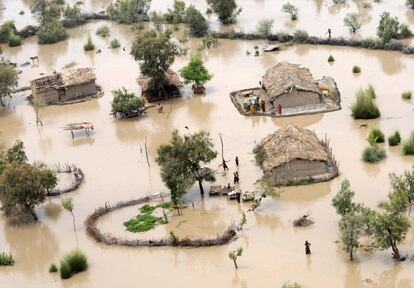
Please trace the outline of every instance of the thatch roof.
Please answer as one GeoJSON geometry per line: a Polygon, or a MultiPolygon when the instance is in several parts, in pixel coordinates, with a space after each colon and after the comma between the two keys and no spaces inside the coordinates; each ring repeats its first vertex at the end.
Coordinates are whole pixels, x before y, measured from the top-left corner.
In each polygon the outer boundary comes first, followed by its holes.
{"type": "Polygon", "coordinates": [[[316,82],[313,78],[308,68],[302,68],[298,65],[285,62],[280,62],[273,67],[266,71],[265,75],[263,77],[263,84],[267,92],[269,97],[277,97],[285,93],[287,93],[293,88],[304,91],[314,92],[319,94],[321,93],[316,82]]]}
{"type": "Polygon", "coordinates": [[[328,161],[329,157],[324,145],[317,137],[315,133],[309,130],[297,127],[298,126],[289,125],[288,127],[280,129],[264,138],[261,142],[266,156],[263,165],[263,169],[268,172],[275,168],[285,164],[293,160],[328,161]]]}
{"type": "MultiPolygon", "coordinates": [[[[170,85],[176,86],[178,88],[183,87],[183,83],[177,73],[170,69],[167,69],[169,70],[165,73],[166,79],[170,85]]],[[[149,89],[149,85],[151,78],[143,75],[140,75],[137,81],[138,81],[139,86],[140,85],[143,92],[147,91],[149,89]]]]}
{"type": "Polygon", "coordinates": [[[63,87],[67,87],[85,84],[97,80],[91,68],[79,68],[77,69],[68,69],[61,72],[39,78],[32,81],[32,86],[38,92],[45,91],[43,90],[54,88],[52,89],[57,89],[63,87]]]}

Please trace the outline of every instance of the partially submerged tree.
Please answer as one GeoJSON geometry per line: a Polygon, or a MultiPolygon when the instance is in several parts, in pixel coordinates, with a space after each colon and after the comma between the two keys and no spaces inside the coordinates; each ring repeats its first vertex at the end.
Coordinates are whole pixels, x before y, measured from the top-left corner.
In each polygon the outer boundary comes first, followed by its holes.
{"type": "Polygon", "coordinates": [[[175,130],[168,144],[161,145],[157,150],[158,156],[156,161],[161,168],[161,175],[163,180],[170,189],[177,190],[181,193],[188,189],[197,181],[202,195],[204,192],[202,182],[207,181],[211,182],[215,180],[213,172],[210,168],[202,166],[209,163],[217,157],[217,153],[214,149],[214,146],[210,137],[209,133],[203,131],[183,136],[182,136],[175,130]],[[177,179],[177,173],[179,176],[177,179]],[[178,181],[180,183],[174,183],[178,181]]]}
{"type": "Polygon", "coordinates": [[[341,219],[339,223],[340,237],[344,251],[348,252],[352,262],[354,258],[354,253],[355,249],[359,247],[359,239],[362,235],[365,227],[362,215],[356,211],[352,211],[352,212],[345,214],[341,219]]]}
{"type": "Polygon", "coordinates": [[[399,191],[405,193],[406,193],[407,197],[405,198],[408,202],[408,206],[410,211],[414,201],[414,166],[411,171],[407,170],[402,175],[390,174],[391,184],[392,191],[399,191]]]}
{"type": "Polygon", "coordinates": [[[151,4],[151,0],[116,0],[115,2],[110,4],[106,10],[109,16],[114,20],[120,23],[130,24],[139,22],[145,20],[149,20],[148,14],[151,4]]]}
{"type": "Polygon", "coordinates": [[[273,19],[262,19],[257,23],[256,27],[257,33],[267,40],[269,40],[269,36],[271,35],[271,31],[273,26],[273,19]]]}
{"type": "Polygon", "coordinates": [[[144,99],[138,97],[133,93],[129,92],[124,88],[111,91],[114,97],[112,103],[112,113],[117,114],[115,113],[119,113],[126,118],[139,112],[139,109],[145,106],[145,102],[144,99]]]}
{"type": "Polygon", "coordinates": [[[199,10],[196,9],[194,5],[190,5],[188,9],[187,8],[186,18],[186,22],[189,29],[189,34],[194,37],[202,37],[206,35],[208,30],[208,24],[206,20],[199,10]]]}
{"type": "Polygon", "coordinates": [[[178,52],[177,45],[171,41],[169,32],[157,32],[154,30],[150,30],[143,33],[138,34],[132,46],[131,53],[136,60],[140,61],[140,69],[142,74],[151,78],[149,85],[151,93],[155,95],[162,94],[164,95],[169,93],[166,89],[167,81],[165,73],[173,63],[178,52]]]}
{"type": "Polygon", "coordinates": [[[344,25],[348,27],[350,30],[350,32],[355,33],[361,28],[361,24],[359,21],[356,13],[348,13],[344,19],[344,25]]]}
{"type": "Polygon", "coordinates": [[[67,5],[64,10],[63,13],[63,18],[62,22],[65,27],[74,27],[82,24],[85,23],[86,17],[86,16],[81,10],[78,5],[72,5],[74,6],[67,5]]]}
{"type": "Polygon", "coordinates": [[[332,204],[335,208],[338,215],[343,216],[355,210],[356,206],[357,205],[353,202],[353,198],[355,194],[355,192],[351,190],[350,184],[348,180],[345,179],[341,184],[341,187],[339,191],[332,200],[332,204]]]}
{"type": "Polygon", "coordinates": [[[186,12],[185,2],[180,0],[174,0],[172,8],[168,8],[167,12],[164,16],[164,20],[168,23],[172,24],[176,24],[185,22],[186,12]]]}
{"type": "Polygon", "coordinates": [[[213,12],[217,15],[221,23],[226,24],[230,24],[235,22],[236,21],[236,17],[240,14],[241,10],[242,9],[237,6],[236,0],[206,0],[208,5],[213,12]]]}
{"type": "Polygon", "coordinates": [[[398,37],[399,27],[399,22],[397,17],[392,17],[389,12],[383,12],[380,17],[380,21],[379,24],[377,28],[377,35],[384,44],[387,44],[391,39],[395,39],[398,37]]]}
{"type": "Polygon", "coordinates": [[[17,87],[18,81],[18,75],[16,69],[12,66],[7,63],[1,62],[0,65],[0,105],[4,107],[5,105],[4,98],[8,97],[11,98],[11,94],[13,90],[17,87]]]}
{"type": "Polygon", "coordinates": [[[73,211],[74,211],[73,199],[71,198],[65,198],[61,200],[61,204],[63,208],[64,209],[70,213],[72,217],[73,227],[74,232],[76,240],[76,242],[78,242],[77,235],[76,227],[75,216],[73,211]]]}
{"type": "Polygon", "coordinates": [[[22,164],[26,162],[28,160],[26,154],[24,150],[24,145],[22,141],[18,140],[17,140],[15,144],[12,147],[5,151],[1,151],[0,154],[0,174],[1,176],[3,170],[6,166],[7,165],[13,163],[22,164]]]}
{"type": "Polygon", "coordinates": [[[233,251],[229,252],[228,257],[232,260],[234,264],[236,269],[238,269],[237,260],[238,257],[242,256],[243,250],[243,249],[244,248],[240,247],[239,248],[233,251]]]}
{"type": "Polygon", "coordinates": [[[204,65],[203,61],[200,55],[196,53],[196,55],[191,56],[190,60],[187,66],[183,67],[180,72],[181,76],[185,79],[185,84],[192,84],[192,89],[195,94],[203,94],[205,91],[204,84],[208,81],[212,79],[212,76],[204,65]]]}
{"type": "Polygon", "coordinates": [[[291,18],[291,20],[297,20],[298,10],[298,8],[294,5],[289,2],[286,2],[282,7],[282,12],[290,14],[291,18]]]}
{"type": "Polygon", "coordinates": [[[39,125],[43,126],[43,123],[40,116],[40,110],[46,106],[44,99],[38,96],[33,96],[32,100],[32,104],[35,111],[36,121],[36,125],[41,124],[39,125]]]}

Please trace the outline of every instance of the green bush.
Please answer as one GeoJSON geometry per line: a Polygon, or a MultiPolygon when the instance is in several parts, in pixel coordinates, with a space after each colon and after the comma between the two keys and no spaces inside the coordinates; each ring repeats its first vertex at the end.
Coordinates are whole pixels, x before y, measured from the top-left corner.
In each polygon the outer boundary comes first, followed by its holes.
{"type": "Polygon", "coordinates": [[[22,45],[21,44],[21,38],[20,36],[13,33],[11,33],[9,37],[8,44],[10,47],[14,47],[22,45]]]}
{"type": "Polygon", "coordinates": [[[96,34],[103,37],[106,37],[110,35],[110,28],[107,26],[105,25],[100,27],[96,30],[96,34]]]}
{"type": "Polygon", "coordinates": [[[146,204],[144,205],[139,209],[141,213],[145,214],[149,213],[152,213],[157,207],[146,204]]]}
{"type": "Polygon", "coordinates": [[[383,46],[382,42],[378,39],[370,38],[366,38],[361,41],[361,46],[368,49],[381,49],[383,46]]]}
{"type": "Polygon", "coordinates": [[[63,25],[58,21],[52,21],[40,27],[36,34],[38,36],[38,40],[39,44],[53,44],[57,42],[61,41],[67,38],[67,33],[63,25]]]}
{"type": "Polygon", "coordinates": [[[68,263],[71,271],[73,275],[74,274],[87,270],[88,266],[87,259],[86,255],[81,251],[79,250],[73,250],[65,256],[64,257],[62,261],[68,263]]]}
{"type": "Polygon", "coordinates": [[[373,128],[370,132],[368,138],[368,142],[371,143],[384,143],[385,141],[385,137],[383,132],[378,128],[373,128]]]}
{"type": "Polygon", "coordinates": [[[71,27],[75,27],[82,24],[86,22],[86,16],[77,5],[73,5],[72,7],[68,5],[64,8],[63,15],[63,21],[62,19],[63,26],[70,28],[71,27]]]}
{"type": "Polygon", "coordinates": [[[14,265],[15,262],[12,255],[10,254],[6,254],[5,252],[1,252],[3,253],[0,253],[0,266],[10,266],[14,265]]]}
{"type": "Polygon", "coordinates": [[[361,89],[357,92],[356,97],[356,102],[353,103],[351,107],[352,115],[354,119],[372,119],[380,117],[380,112],[377,105],[376,105],[375,101],[372,97],[366,90],[361,89]]]}
{"type": "Polygon", "coordinates": [[[261,166],[263,163],[265,159],[265,151],[263,145],[259,144],[254,147],[253,152],[255,156],[255,161],[257,166],[261,166]]]}
{"type": "Polygon", "coordinates": [[[375,89],[370,83],[368,87],[365,91],[365,93],[373,99],[376,99],[376,94],[375,89]]]}
{"type": "Polygon", "coordinates": [[[119,48],[120,46],[120,42],[116,39],[112,39],[114,40],[111,40],[110,44],[110,48],[113,49],[119,48]]]}
{"type": "Polygon", "coordinates": [[[361,68],[359,66],[355,65],[356,66],[353,66],[352,72],[355,73],[360,73],[361,72],[361,68]]]}
{"type": "Polygon", "coordinates": [[[412,133],[408,139],[402,144],[402,151],[403,155],[414,155],[414,133],[412,133]]]}
{"type": "Polygon", "coordinates": [[[151,230],[156,226],[159,224],[166,224],[165,219],[161,217],[153,216],[150,211],[150,213],[142,214],[137,215],[136,217],[127,221],[123,223],[127,230],[127,231],[134,232],[145,232],[151,230]]]}
{"type": "Polygon", "coordinates": [[[401,137],[399,132],[398,131],[394,132],[390,137],[389,135],[388,142],[390,146],[394,146],[399,145],[401,141],[401,137]]]}
{"type": "Polygon", "coordinates": [[[206,35],[208,30],[208,24],[206,20],[199,10],[198,10],[192,5],[191,4],[187,10],[186,17],[186,22],[189,29],[189,34],[194,37],[202,37],[206,35]]]}
{"type": "Polygon", "coordinates": [[[399,33],[402,38],[408,38],[412,36],[413,36],[413,34],[411,30],[407,24],[400,24],[399,29],[399,33]]]}
{"type": "Polygon", "coordinates": [[[130,93],[125,89],[119,89],[117,90],[112,91],[112,93],[114,97],[112,103],[112,113],[121,113],[123,117],[124,116],[126,117],[131,116],[136,114],[136,111],[145,106],[145,102],[143,98],[141,97],[137,97],[134,93],[130,93]]]}
{"type": "Polygon", "coordinates": [[[120,23],[130,24],[137,23],[141,21],[149,20],[148,12],[150,8],[151,4],[151,0],[116,0],[109,5],[106,11],[110,18],[120,23]]]}
{"type": "Polygon", "coordinates": [[[402,99],[406,100],[410,100],[412,96],[412,92],[410,91],[405,91],[407,92],[403,92],[401,95],[402,99]]]}
{"type": "Polygon", "coordinates": [[[68,262],[64,260],[61,260],[60,265],[60,269],[59,271],[61,279],[69,279],[72,275],[73,274],[70,266],[68,262]]]}
{"type": "Polygon", "coordinates": [[[95,46],[90,35],[88,35],[88,37],[87,41],[84,46],[84,51],[91,51],[95,49],[95,46]]]}
{"type": "Polygon", "coordinates": [[[384,149],[376,145],[372,145],[364,149],[362,156],[363,161],[366,162],[371,163],[375,163],[382,160],[386,158],[386,153],[384,149]]]}
{"type": "Polygon", "coordinates": [[[283,32],[279,32],[277,35],[277,40],[282,43],[284,43],[292,40],[293,37],[287,33],[283,32]]]}
{"type": "Polygon", "coordinates": [[[334,62],[335,60],[333,56],[331,55],[329,55],[328,60],[328,62],[334,62]]]}
{"type": "Polygon", "coordinates": [[[306,43],[308,41],[309,37],[308,32],[303,30],[296,30],[293,35],[293,42],[298,43],[306,43]]]}
{"type": "Polygon", "coordinates": [[[49,272],[51,273],[55,273],[59,271],[58,270],[57,266],[53,263],[52,263],[49,268],[49,272]]]}
{"type": "Polygon", "coordinates": [[[15,26],[14,21],[7,21],[3,23],[0,28],[0,43],[7,43],[12,32],[13,34],[17,33],[17,30],[15,26]]]}

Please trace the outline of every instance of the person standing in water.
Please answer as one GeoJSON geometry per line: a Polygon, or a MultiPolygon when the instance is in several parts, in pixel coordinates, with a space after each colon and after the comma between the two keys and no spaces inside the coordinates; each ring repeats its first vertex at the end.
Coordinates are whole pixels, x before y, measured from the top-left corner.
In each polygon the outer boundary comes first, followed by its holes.
{"type": "Polygon", "coordinates": [[[311,250],[310,249],[311,243],[306,240],[304,246],[305,244],[305,252],[308,256],[309,255],[311,254],[311,250]]]}
{"type": "Polygon", "coordinates": [[[236,166],[238,167],[239,165],[239,160],[238,156],[236,156],[235,161],[236,166]]]}
{"type": "Polygon", "coordinates": [[[327,35],[328,33],[328,38],[331,39],[331,32],[332,32],[330,28],[328,28],[327,35]]]}
{"type": "Polygon", "coordinates": [[[227,165],[225,160],[223,159],[222,165],[225,172],[227,170],[228,172],[229,169],[227,165]]]}

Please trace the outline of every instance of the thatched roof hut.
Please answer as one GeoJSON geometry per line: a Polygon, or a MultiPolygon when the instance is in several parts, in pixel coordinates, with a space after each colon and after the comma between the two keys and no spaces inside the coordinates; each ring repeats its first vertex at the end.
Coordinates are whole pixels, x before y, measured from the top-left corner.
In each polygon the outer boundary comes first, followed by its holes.
{"type": "Polygon", "coordinates": [[[289,125],[288,127],[280,129],[264,138],[261,142],[261,146],[265,156],[262,164],[262,168],[267,175],[271,175],[275,184],[279,185],[288,184],[299,184],[304,179],[317,179],[321,177],[331,179],[333,174],[337,175],[336,163],[332,156],[332,152],[327,143],[319,140],[314,132],[295,126],[289,125]]]}
{"type": "Polygon", "coordinates": [[[179,96],[179,89],[183,87],[184,85],[177,73],[170,69],[169,68],[165,74],[165,79],[167,80],[167,84],[166,88],[170,95],[163,95],[158,97],[158,95],[152,95],[148,92],[150,92],[150,84],[151,78],[143,75],[140,75],[137,81],[141,87],[142,91],[142,96],[144,96],[150,101],[165,100],[165,98],[171,98],[179,96]]]}
{"type": "Polygon", "coordinates": [[[76,69],[66,69],[61,72],[61,76],[63,83],[65,87],[77,86],[85,84],[96,81],[96,77],[92,69],[90,68],[80,68],[76,69]]]}

